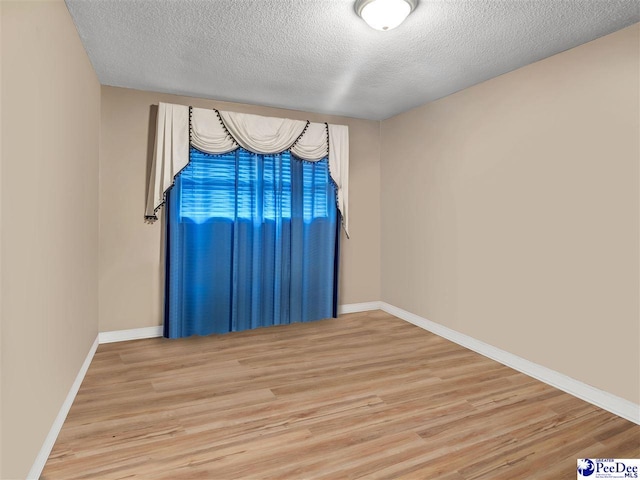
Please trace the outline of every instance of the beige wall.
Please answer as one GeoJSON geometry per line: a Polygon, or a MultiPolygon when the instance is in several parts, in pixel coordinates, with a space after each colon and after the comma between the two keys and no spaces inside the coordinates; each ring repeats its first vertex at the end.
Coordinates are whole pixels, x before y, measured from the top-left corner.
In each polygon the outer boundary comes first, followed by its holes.
{"type": "Polygon", "coordinates": [[[350,240],[342,239],[340,281],[340,304],[374,301],[380,299],[380,219],[379,215],[380,195],[379,122],[254,106],[103,86],[102,95],[100,173],[100,332],[160,325],[162,321],[162,262],[161,255],[162,221],[149,226],[143,220],[146,196],[150,146],[149,131],[155,120],[151,115],[151,107],[161,101],[209,108],[349,125],[350,134],[350,240]]]}
{"type": "Polygon", "coordinates": [[[2,393],[2,469],[0,479],[24,478],[30,469],[57,414],[98,332],[98,174],[100,87],[63,1],[29,2],[3,1],[1,22],[2,50],[2,130],[1,239],[2,393]]]}
{"type": "Polygon", "coordinates": [[[382,212],[382,300],[636,403],[640,403],[639,248],[639,29],[636,25],[384,121],[381,126],[382,212]]]}

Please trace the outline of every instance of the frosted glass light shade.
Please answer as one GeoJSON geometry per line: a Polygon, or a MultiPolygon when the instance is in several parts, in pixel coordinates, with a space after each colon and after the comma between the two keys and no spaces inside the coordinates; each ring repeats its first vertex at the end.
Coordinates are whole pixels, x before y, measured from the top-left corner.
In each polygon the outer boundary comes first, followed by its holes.
{"type": "Polygon", "coordinates": [[[358,0],[355,5],[356,11],[368,25],[375,29],[383,31],[393,29],[401,24],[416,6],[417,0],[358,0]]]}

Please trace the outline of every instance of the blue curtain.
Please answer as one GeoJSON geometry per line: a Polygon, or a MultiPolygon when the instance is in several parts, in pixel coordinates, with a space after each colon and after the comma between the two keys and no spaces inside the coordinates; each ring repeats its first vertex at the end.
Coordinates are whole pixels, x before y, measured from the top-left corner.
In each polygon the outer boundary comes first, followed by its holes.
{"type": "Polygon", "coordinates": [[[288,151],[275,155],[260,155],[241,149],[222,155],[210,155],[191,148],[189,165],[176,177],[175,186],[167,193],[166,248],[165,337],[171,338],[227,332],[334,317],[337,313],[337,282],[339,239],[339,214],[336,207],[334,186],[330,178],[327,159],[311,163],[296,159],[288,151]]]}

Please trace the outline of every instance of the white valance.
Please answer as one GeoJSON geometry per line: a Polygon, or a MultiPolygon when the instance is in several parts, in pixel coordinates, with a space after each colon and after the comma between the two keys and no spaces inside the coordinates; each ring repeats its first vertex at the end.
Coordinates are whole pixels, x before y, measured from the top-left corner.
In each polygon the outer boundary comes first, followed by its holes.
{"type": "Polygon", "coordinates": [[[330,175],[337,188],[337,205],[342,216],[343,226],[348,236],[348,181],[349,139],[347,126],[307,122],[295,120],[197,108],[173,104],[159,103],[156,136],[145,218],[151,222],[157,220],[156,212],[164,203],[166,191],[173,185],[175,176],[189,164],[189,145],[203,152],[214,154],[228,153],[240,147],[255,153],[272,154],[290,150],[294,156],[306,161],[319,161],[328,155],[330,175]]]}

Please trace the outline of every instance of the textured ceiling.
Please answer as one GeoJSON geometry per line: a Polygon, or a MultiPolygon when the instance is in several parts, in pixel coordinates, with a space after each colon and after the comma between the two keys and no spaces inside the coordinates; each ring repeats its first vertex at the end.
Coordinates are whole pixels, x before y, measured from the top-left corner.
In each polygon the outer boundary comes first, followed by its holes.
{"type": "Polygon", "coordinates": [[[479,0],[420,1],[416,9],[401,26],[392,31],[382,32],[371,29],[355,14],[352,0],[65,0],[101,84],[371,119],[383,119],[615,31],[640,21],[640,2],[636,0],[479,0]]]}

